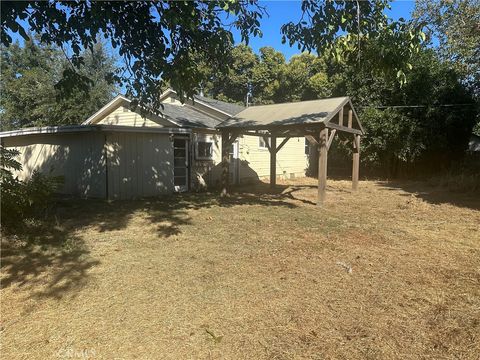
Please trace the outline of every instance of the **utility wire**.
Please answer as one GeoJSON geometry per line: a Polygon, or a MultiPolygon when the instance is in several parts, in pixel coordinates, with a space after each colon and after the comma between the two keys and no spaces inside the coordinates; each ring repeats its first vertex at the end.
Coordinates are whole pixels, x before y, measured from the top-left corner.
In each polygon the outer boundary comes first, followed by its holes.
{"type": "Polygon", "coordinates": [[[356,107],[363,108],[369,108],[367,107],[380,109],[393,108],[417,108],[438,107],[445,107],[466,106],[476,106],[476,104],[474,103],[465,103],[461,104],[448,104],[428,105],[399,105],[379,106],[368,105],[364,106],[358,106],[356,107]]]}

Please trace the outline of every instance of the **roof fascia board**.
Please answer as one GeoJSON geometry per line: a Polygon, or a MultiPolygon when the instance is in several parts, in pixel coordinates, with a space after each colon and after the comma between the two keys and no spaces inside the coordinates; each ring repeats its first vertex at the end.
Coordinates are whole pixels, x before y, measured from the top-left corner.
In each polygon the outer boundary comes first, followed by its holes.
{"type": "Polygon", "coordinates": [[[56,126],[42,127],[28,128],[17,130],[1,132],[0,135],[1,138],[20,136],[33,135],[50,134],[65,133],[86,132],[98,130],[98,125],[75,125],[73,126],[56,126]]]}
{"type": "Polygon", "coordinates": [[[351,102],[349,98],[349,104],[352,110],[358,124],[362,132],[362,135],[365,134],[365,131],[360,121],[356,111],[353,106],[352,102],[351,102]]]}
{"type": "Polygon", "coordinates": [[[333,118],[335,116],[336,116],[339,111],[348,103],[349,103],[349,97],[347,97],[327,116],[323,121],[326,127],[327,126],[333,118]]]}
{"type": "Polygon", "coordinates": [[[127,101],[127,102],[131,101],[122,95],[117,95],[117,96],[104,106],[92,115],[86,120],[81,124],[84,125],[90,125],[97,117],[102,115],[105,116],[105,115],[113,110],[109,111],[111,107],[115,106],[123,101],[127,101]]]}
{"type": "Polygon", "coordinates": [[[192,132],[192,129],[186,128],[140,127],[115,125],[114,125],[77,125],[73,126],[63,126],[43,127],[31,128],[2,132],[0,134],[0,138],[14,137],[19,136],[38,135],[61,134],[102,131],[107,132],[130,132],[153,133],[182,134],[188,134],[192,132]]]}
{"type": "MultiPolygon", "coordinates": [[[[127,102],[129,105],[131,102],[131,100],[122,95],[117,95],[116,97],[103,107],[85,121],[81,125],[91,125],[94,120],[99,116],[104,116],[109,113],[117,108],[116,107],[120,105],[122,101],[127,102]],[[109,109],[113,107],[115,108],[109,109]]],[[[171,123],[176,126],[181,127],[181,125],[176,122],[168,116],[164,115],[166,121],[171,123]]],[[[151,113],[151,111],[143,106],[138,106],[146,111],[151,113]]]]}
{"type": "Polygon", "coordinates": [[[233,115],[231,114],[214,107],[200,100],[194,99],[193,101],[194,103],[197,102],[202,105],[214,110],[227,116],[232,117],[233,115]]]}
{"type": "MultiPolygon", "coordinates": [[[[200,100],[194,99],[190,99],[188,100],[192,100],[193,103],[198,102],[198,103],[211,109],[222,114],[230,117],[234,115],[231,114],[226,112],[212,106],[200,100]]],[[[177,93],[175,90],[171,89],[167,89],[165,92],[160,95],[160,101],[161,101],[166,97],[172,93],[177,95],[177,93]]],[[[185,104],[190,106],[191,107],[195,107],[191,105],[186,103],[185,104]]]]}

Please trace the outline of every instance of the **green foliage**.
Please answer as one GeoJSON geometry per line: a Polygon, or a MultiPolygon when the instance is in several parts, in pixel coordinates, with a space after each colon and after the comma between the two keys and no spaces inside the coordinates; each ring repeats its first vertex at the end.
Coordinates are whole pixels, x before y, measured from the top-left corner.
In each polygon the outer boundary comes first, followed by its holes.
{"type": "MultiPolygon", "coordinates": [[[[228,0],[206,1],[197,0],[164,2],[138,1],[106,2],[102,1],[36,2],[6,2],[2,4],[1,21],[1,40],[6,47],[12,44],[11,32],[18,33],[27,40],[29,31],[41,35],[41,41],[46,44],[64,46],[72,50],[70,61],[74,67],[65,69],[56,87],[66,93],[70,93],[73,86],[86,87],[93,80],[77,71],[85,61],[81,49],[92,49],[98,36],[104,36],[123,58],[124,70],[110,77],[126,86],[127,95],[143,103],[158,107],[159,96],[168,85],[174,88],[181,98],[192,97],[202,87],[207,87],[204,71],[198,71],[198,64],[203,63],[223,74],[228,73],[228,64],[238,67],[226,78],[240,87],[230,93],[213,87],[212,92],[222,98],[240,101],[246,96],[248,85],[256,89],[258,103],[266,103],[277,100],[278,79],[267,83],[273,76],[272,69],[281,70],[283,63],[281,56],[273,50],[265,52],[256,73],[249,72],[249,66],[258,60],[255,55],[240,51],[245,63],[233,60],[233,65],[228,59],[233,42],[231,27],[235,27],[241,34],[241,40],[247,44],[251,36],[261,36],[260,20],[267,11],[255,0],[228,0]]],[[[403,20],[393,21],[386,16],[385,11],[389,6],[390,0],[356,1],[325,1],[305,0],[301,2],[302,18],[296,23],[291,22],[282,26],[283,41],[298,45],[299,49],[306,50],[328,55],[330,60],[351,62],[360,60],[364,51],[367,59],[374,50],[376,56],[374,64],[382,71],[395,73],[399,82],[404,83],[409,65],[408,59],[418,50],[418,45],[425,38],[420,27],[403,20]],[[380,49],[372,49],[367,46],[373,40],[380,45],[380,49]]],[[[325,82],[317,76],[311,82],[311,90],[318,93],[318,81],[325,82]]]]}
{"type": "Polygon", "coordinates": [[[242,41],[248,42],[249,37],[261,35],[259,20],[265,12],[256,0],[218,0],[214,1],[123,1],[119,2],[101,1],[78,1],[60,2],[54,1],[32,2],[2,2],[1,19],[2,23],[1,34],[2,43],[6,46],[11,45],[12,39],[9,33],[14,32],[28,39],[27,31],[41,35],[41,42],[51,45],[65,46],[73,51],[70,60],[74,67],[62,75],[62,80],[59,84],[62,92],[69,92],[69,88],[89,81],[77,71],[85,60],[81,49],[92,49],[99,35],[109,40],[113,48],[117,49],[125,64],[121,72],[111,77],[125,85],[128,96],[135,98],[143,103],[159,107],[159,96],[169,83],[182,97],[194,95],[203,79],[202,74],[196,71],[196,58],[191,54],[201,54],[205,63],[218,70],[225,70],[224,59],[233,44],[233,34],[226,28],[233,27],[240,32],[242,41]]]}
{"type": "MultiPolygon", "coordinates": [[[[473,96],[465,87],[458,74],[445,63],[440,61],[432,50],[423,50],[412,59],[412,70],[407,77],[407,82],[402,88],[392,79],[385,81],[369,80],[362,85],[360,81],[354,77],[350,81],[347,72],[343,84],[349,93],[357,93],[356,104],[387,106],[387,109],[362,108],[360,116],[367,133],[363,142],[363,160],[367,168],[376,168],[386,170],[386,174],[393,177],[412,173],[418,174],[439,172],[450,168],[462,160],[477,116],[477,110],[473,96]],[[398,108],[388,108],[388,105],[406,106],[398,108]],[[448,106],[451,104],[463,104],[458,106],[448,106]],[[378,84],[373,88],[371,84],[378,84]]],[[[362,76],[363,71],[357,75],[362,76]]]]}
{"type": "Polygon", "coordinates": [[[260,54],[256,55],[251,48],[244,45],[238,45],[232,49],[231,55],[225,59],[229,69],[226,74],[219,74],[213,69],[202,66],[201,68],[205,79],[205,91],[211,96],[222,100],[242,103],[246,103],[246,94],[250,91],[249,103],[254,104],[265,104],[294,101],[308,100],[331,96],[333,90],[333,86],[326,72],[327,68],[323,59],[307,53],[293,56],[290,62],[286,63],[284,55],[270,47],[264,47],[260,49],[260,54]]]}
{"type": "Polygon", "coordinates": [[[1,203],[1,219],[2,229],[8,231],[21,228],[23,221],[30,219],[46,216],[52,205],[52,195],[58,188],[63,181],[60,177],[45,176],[35,171],[29,179],[25,181],[21,181],[13,175],[13,171],[21,171],[21,165],[14,159],[19,153],[15,150],[9,150],[0,145],[0,158],[1,162],[0,167],[1,203]]]}
{"type": "Polygon", "coordinates": [[[70,93],[61,92],[57,85],[62,79],[63,73],[72,67],[64,57],[62,50],[54,46],[44,45],[34,40],[25,42],[23,47],[17,43],[1,49],[1,58],[2,62],[1,73],[2,96],[0,100],[0,107],[3,111],[2,116],[2,130],[9,130],[23,127],[78,124],[85,120],[112,98],[115,87],[107,77],[115,70],[114,59],[106,53],[102,43],[98,43],[90,50],[83,52],[84,62],[79,69],[79,73],[91,80],[91,84],[86,87],[72,85],[70,93]]]}
{"type": "Polygon", "coordinates": [[[326,1],[304,0],[302,4],[302,18],[296,23],[290,22],[282,26],[283,42],[288,41],[291,46],[297,44],[300,51],[315,51],[320,54],[326,54],[330,60],[352,64],[359,63],[363,57],[369,61],[376,59],[371,64],[375,71],[386,74],[394,73],[399,83],[404,84],[406,80],[405,75],[410,68],[410,60],[419,49],[420,45],[425,39],[425,35],[422,31],[423,23],[414,23],[401,19],[394,21],[385,14],[385,10],[389,8],[390,0],[356,1],[326,1]]]}
{"type": "Polygon", "coordinates": [[[417,0],[413,17],[417,20],[428,24],[427,29],[427,33],[430,39],[436,38],[438,41],[438,52],[443,59],[451,62],[453,67],[457,70],[462,77],[474,90],[478,97],[480,94],[480,2],[477,0],[453,0],[449,1],[439,0],[417,0]]]}

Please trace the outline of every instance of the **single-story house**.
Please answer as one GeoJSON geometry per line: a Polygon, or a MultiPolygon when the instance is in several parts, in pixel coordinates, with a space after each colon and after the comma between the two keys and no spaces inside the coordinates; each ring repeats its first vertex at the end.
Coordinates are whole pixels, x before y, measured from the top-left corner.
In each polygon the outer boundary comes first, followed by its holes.
{"type": "MultiPolygon", "coordinates": [[[[17,149],[20,153],[18,158],[23,168],[17,175],[22,179],[28,178],[36,170],[41,172],[65,177],[62,193],[85,197],[116,199],[125,199],[155,196],[168,193],[185,191],[214,186],[221,182],[221,134],[219,125],[247,110],[242,106],[199,96],[184,103],[180,102],[174,90],[168,90],[160,96],[163,106],[158,113],[143,111],[139,108],[131,109],[130,100],[120,94],[80,125],[21,129],[0,133],[0,140],[4,147],[17,149]]],[[[238,137],[230,146],[229,176],[232,183],[240,183],[270,177],[269,138],[246,134],[238,137]]],[[[286,178],[303,177],[308,166],[305,137],[300,134],[286,142],[276,157],[276,176],[286,178]]],[[[346,103],[346,98],[331,99],[336,105],[346,103]]]]}

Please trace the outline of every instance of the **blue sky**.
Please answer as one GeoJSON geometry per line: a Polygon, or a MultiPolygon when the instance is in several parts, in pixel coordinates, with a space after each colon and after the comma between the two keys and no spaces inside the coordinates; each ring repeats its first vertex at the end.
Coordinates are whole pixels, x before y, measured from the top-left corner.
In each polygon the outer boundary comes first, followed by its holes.
{"type": "MultiPolygon", "coordinates": [[[[283,53],[288,61],[292,55],[299,53],[299,51],[295,45],[291,47],[287,44],[282,44],[280,28],[284,24],[291,21],[295,22],[299,20],[301,16],[301,5],[300,0],[271,0],[267,1],[260,1],[260,4],[266,8],[268,13],[261,21],[261,29],[263,33],[263,38],[256,37],[250,39],[250,45],[257,54],[261,47],[270,46],[283,53]]],[[[391,3],[392,9],[387,11],[387,15],[395,19],[402,17],[409,20],[414,7],[415,2],[408,0],[396,0],[391,3]]],[[[238,32],[233,31],[236,43],[240,43],[240,38],[238,32]]],[[[23,42],[23,39],[17,34],[11,34],[13,39],[23,42]]],[[[26,25],[24,21],[19,22],[26,25]]]]}
{"type": "MultiPolygon", "coordinates": [[[[292,55],[299,53],[298,49],[295,45],[291,47],[287,44],[281,44],[281,34],[280,29],[282,25],[290,21],[298,21],[301,16],[301,6],[300,1],[271,0],[273,1],[260,1],[261,5],[265,6],[269,15],[261,20],[261,29],[263,33],[263,38],[252,38],[249,44],[257,54],[260,48],[266,46],[270,46],[283,53],[288,61],[292,55]]],[[[410,19],[412,11],[414,7],[414,1],[397,1],[392,2],[392,9],[386,13],[395,20],[401,17],[406,19],[410,19]]],[[[238,33],[234,32],[236,42],[240,42],[240,37],[238,33]]]]}

